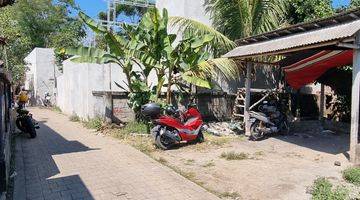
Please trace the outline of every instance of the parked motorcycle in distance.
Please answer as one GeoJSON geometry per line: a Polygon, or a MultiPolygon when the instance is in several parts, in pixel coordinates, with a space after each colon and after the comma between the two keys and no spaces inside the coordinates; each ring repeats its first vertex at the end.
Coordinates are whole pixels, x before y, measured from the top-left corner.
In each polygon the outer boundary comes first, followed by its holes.
{"type": "Polygon", "coordinates": [[[37,134],[35,129],[39,129],[38,123],[32,118],[32,114],[28,111],[22,108],[17,108],[16,112],[17,110],[18,115],[16,119],[16,125],[18,129],[24,133],[28,133],[30,136],[30,138],[35,138],[37,134]]]}
{"type": "Polygon", "coordinates": [[[50,107],[51,105],[51,97],[49,93],[47,91],[44,96],[43,105],[46,107],[50,107]]]}
{"type": "Polygon", "coordinates": [[[288,134],[290,129],[287,117],[283,109],[283,104],[279,105],[278,101],[272,100],[271,102],[265,101],[258,108],[259,112],[250,111],[250,113],[251,133],[250,140],[261,140],[266,136],[275,133],[279,133],[283,135],[288,134]]]}
{"type": "Polygon", "coordinates": [[[160,148],[164,150],[170,149],[174,145],[187,142],[204,142],[204,137],[202,131],[203,122],[202,117],[196,106],[192,105],[188,106],[187,110],[182,112],[171,107],[166,109],[166,114],[162,114],[162,110],[159,104],[151,103],[143,106],[142,109],[142,113],[145,117],[150,118],[152,122],[155,126],[151,131],[153,137],[156,145],[160,148]]]}

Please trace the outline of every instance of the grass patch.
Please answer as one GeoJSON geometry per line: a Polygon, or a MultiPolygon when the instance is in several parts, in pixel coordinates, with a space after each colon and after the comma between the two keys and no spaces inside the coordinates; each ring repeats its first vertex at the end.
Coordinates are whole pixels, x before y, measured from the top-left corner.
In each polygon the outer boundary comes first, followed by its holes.
{"type": "Polygon", "coordinates": [[[161,157],[155,160],[159,161],[158,162],[164,165],[168,163],[168,162],[165,158],[161,157]]]}
{"type": "Polygon", "coordinates": [[[242,152],[238,153],[233,151],[229,152],[223,152],[220,157],[225,159],[228,160],[243,160],[250,159],[249,154],[242,152]]]}
{"type": "Polygon", "coordinates": [[[212,161],[210,161],[206,163],[201,166],[204,167],[206,168],[215,166],[215,163],[212,161]]]}
{"type": "Polygon", "coordinates": [[[218,196],[221,198],[224,198],[237,199],[241,198],[241,195],[239,193],[235,192],[222,192],[224,193],[220,193],[218,196]]]}
{"type": "Polygon", "coordinates": [[[194,159],[188,159],[185,161],[185,165],[193,165],[195,161],[194,159]]]}
{"type": "Polygon", "coordinates": [[[266,154],[262,151],[258,151],[254,153],[254,156],[264,156],[266,154]]]}
{"type": "Polygon", "coordinates": [[[343,171],[343,178],[347,181],[358,186],[360,186],[360,167],[351,167],[343,171]]]}
{"type": "Polygon", "coordinates": [[[126,124],[124,128],[120,129],[122,133],[126,134],[130,134],[134,133],[135,134],[147,134],[147,125],[145,123],[137,122],[133,121],[135,122],[130,122],[126,124]]]}
{"type": "Polygon", "coordinates": [[[146,131],[146,125],[140,123],[134,122],[127,124],[125,127],[117,129],[111,129],[109,133],[112,137],[116,138],[132,146],[142,152],[148,155],[152,152],[156,151],[156,148],[151,137],[147,137],[150,135],[143,134],[147,131],[143,132],[145,129],[146,131]],[[135,135],[137,134],[141,134],[143,135],[135,135]]]}
{"type": "Polygon", "coordinates": [[[334,189],[333,190],[333,186],[330,182],[330,181],[325,178],[319,178],[315,180],[313,185],[312,188],[312,199],[315,200],[343,200],[348,199],[349,194],[346,188],[339,186],[334,189]]]}
{"type": "Polygon", "coordinates": [[[62,110],[59,108],[61,107],[55,106],[51,109],[54,111],[60,113],[62,113],[62,110]]]}
{"type": "Polygon", "coordinates": [[[69,118],[70,121],[73,122],[79,122],[80,121],[80,117],[76,114],[72,114],[69,118]]]}
{"type": "Polygon", "coordinates": [[[102,128],[103,124],[103,119],[99,117],[95,117],[95,118],[90,119],[86,121],[83,121],[84,126],[89,129],[101,130],[100,129],[102,128]]]}

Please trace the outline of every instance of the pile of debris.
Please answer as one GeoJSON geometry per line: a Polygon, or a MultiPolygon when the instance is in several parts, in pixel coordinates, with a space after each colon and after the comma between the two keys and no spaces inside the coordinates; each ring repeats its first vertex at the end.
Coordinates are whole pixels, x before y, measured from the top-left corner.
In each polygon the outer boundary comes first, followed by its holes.
{"type": "Polygon", "coordinates": [[[240,123],[238,122],[212,122],[205,125],[204,125],[203,129],[210,134],[217,136],[222,136],[235,135],[242,134],[243,130],[241,129],[243,129],[240,123]]]}

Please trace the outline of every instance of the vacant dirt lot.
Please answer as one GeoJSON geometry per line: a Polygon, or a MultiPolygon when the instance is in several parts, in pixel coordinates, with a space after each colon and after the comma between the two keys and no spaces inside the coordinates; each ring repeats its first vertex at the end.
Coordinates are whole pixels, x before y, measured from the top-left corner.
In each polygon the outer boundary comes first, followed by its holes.
{"type": "Polygon", "coordinates": [[[249,141],[244,138],[213,138],[216,136],[210,136],[209,140],[203,144],[191,145],[168,151],[155,151],[150,154],[160,162],[173,168],[185,176],[220,196],[226,199],[308,199],[312,196],[307,193],[308,188],[317,177],[328,177],[334,180],[341,181],[341,171],[350,165],[347,158],[348,142],[348,135],[334,135],[333,133],[309,130],[289,136],[283,136],[273,137],[260,141],[255,142],[249,141]],[[221,156],[221,154],[232,152],[242,155],[232,160],[228,160],[226,155],[221,156]],[[342,166],[335,166],[334,161],[339,161],[342,166]]]}

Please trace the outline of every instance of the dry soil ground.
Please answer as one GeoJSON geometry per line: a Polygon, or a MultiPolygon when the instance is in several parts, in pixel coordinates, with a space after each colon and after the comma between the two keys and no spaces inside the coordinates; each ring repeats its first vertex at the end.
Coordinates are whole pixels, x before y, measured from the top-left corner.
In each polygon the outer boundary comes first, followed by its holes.
{"type": "Polygon", "coordinates": [[[229,142],[225,140],[210,145],[207,143],[185,146],[177,149],[165,151],[156,151],[150,154],[161,162],[176,169],[187,176],[194,181],[220,196],[232,199],[290,199],[294,200],[299,199],[308,199],[312,196],[307,192],[309,187],[317,177],[326,177],[341,181],[341,171],[350,165],[347,158],[348,142],[348,135],[336,135],[329,133],[313,133],[316,131],[308,131],[305,133],[297,133],[291,136],[283,136],[273,137],[260,141],[253,142],[245,139],[233,139],[229,142]],[[223,152],[231,152],[242,153],[248,157],[241,160],[227,160],[220,157],[223,152]],[[339,161],[342,166],[335,166],[334,161],[339,161]]]}

